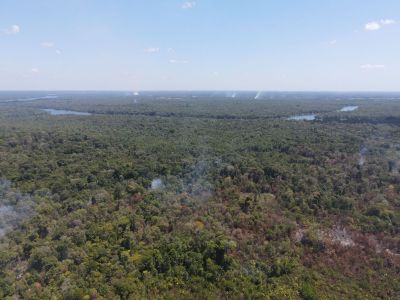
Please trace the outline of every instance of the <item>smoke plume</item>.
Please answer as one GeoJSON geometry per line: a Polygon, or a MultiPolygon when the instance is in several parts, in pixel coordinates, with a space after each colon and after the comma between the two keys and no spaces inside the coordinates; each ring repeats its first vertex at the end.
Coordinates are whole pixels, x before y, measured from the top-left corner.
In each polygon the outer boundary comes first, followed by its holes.
{"type": "Polygon", "coordinates": [[[32,199],[29,195],[25,195],[18,192],[13,191],[12,187],[11,182],[5,179],[0,178],[0,237],[4,236],[8,231],[12,229],[20,223],[27,218],[31,217],[34,213],[34,203],[32,199]]]}
{"type": "Polygon", "coordinates": [[[364,146],[363,146],[360,151],[359,154],[359,165],[362,166],[365,164],[366,160],[366,156],[368,149],[364,146]]]}

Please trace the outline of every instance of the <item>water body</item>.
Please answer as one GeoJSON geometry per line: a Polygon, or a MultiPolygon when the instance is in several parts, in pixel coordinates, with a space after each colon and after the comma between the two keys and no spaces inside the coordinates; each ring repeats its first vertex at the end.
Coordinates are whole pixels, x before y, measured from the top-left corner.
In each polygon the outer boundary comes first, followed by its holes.
{"type": "Polygon", "coordinates": [[[88,116],[92,115],[91,113],[83,112],[73,111],[67,110],[49,109],[44,109],[42,110],[52,115],[56,116],[63,115],[71,115],[84,116],[88,116]]]}
{"type": "Polygon", "coordinates": [[[338,111],[340,112],[350,112],[355,111],[360,107],[358,106],[347,106],[343,107],[343,108],[338,111]]]}
{"type": "Polygon", "coordinates": [[[58,97],[59,96],[52,94],[50,94],[45,96],[39,97],[22,98],[16,99],[12,99],[1,101],[2,102],[8,103],[11,102],[23,102],[39,100],[57,99],[58,97]]]}
{"type": "Polygon", "coordinates": [[[315,114],[307,114],[303,115],[297,115],[289,117],[287,120],[304,121],[311,121],[316,120],[316,116],[318,116],[315,114]]]}

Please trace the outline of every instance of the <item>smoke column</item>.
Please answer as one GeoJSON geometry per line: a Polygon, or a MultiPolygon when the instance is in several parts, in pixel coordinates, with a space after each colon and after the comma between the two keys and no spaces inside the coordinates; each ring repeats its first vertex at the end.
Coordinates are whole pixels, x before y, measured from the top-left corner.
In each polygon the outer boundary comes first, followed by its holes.
{"type": "Polygon", "coordinates": [[[366,160],[366,156],[368,149],[364,146],[363,146],[360,151],[359,154],[359,165],[362,166],[365,164],[366,160]]]}

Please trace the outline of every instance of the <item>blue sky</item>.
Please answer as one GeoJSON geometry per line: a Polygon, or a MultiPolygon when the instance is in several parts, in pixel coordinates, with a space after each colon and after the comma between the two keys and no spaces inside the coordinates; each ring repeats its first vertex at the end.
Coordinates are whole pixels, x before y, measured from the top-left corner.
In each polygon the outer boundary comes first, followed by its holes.
{"type": "Polygon", "coordinates": [[[296,90],[321,90],[360,91],[377,90],[400,91],[400,0],[394,0],[228,0],[198,0],[194,1],[152,0],[0,0],[0,90],[296,90]]]}

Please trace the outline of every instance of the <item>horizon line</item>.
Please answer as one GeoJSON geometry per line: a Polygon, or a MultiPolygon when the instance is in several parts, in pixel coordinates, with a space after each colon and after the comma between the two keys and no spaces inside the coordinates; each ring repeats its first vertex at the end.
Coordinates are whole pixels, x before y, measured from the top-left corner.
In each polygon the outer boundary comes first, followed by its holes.
{"type": "Polygon", "coordinates": [[[11,90],[4,89],[0,89],[0,92],[146,92],[210,92],[251,92],[274,93],[400,93],[400,90],[335,90],[273,90],[251,89],[242,90],[242,89],[237,90],[231,89],[166,89],[142,89],[144,90],[136,89],[98,89],[100,90],[94,89],[40,89],[9,89],[11,90]]]}

